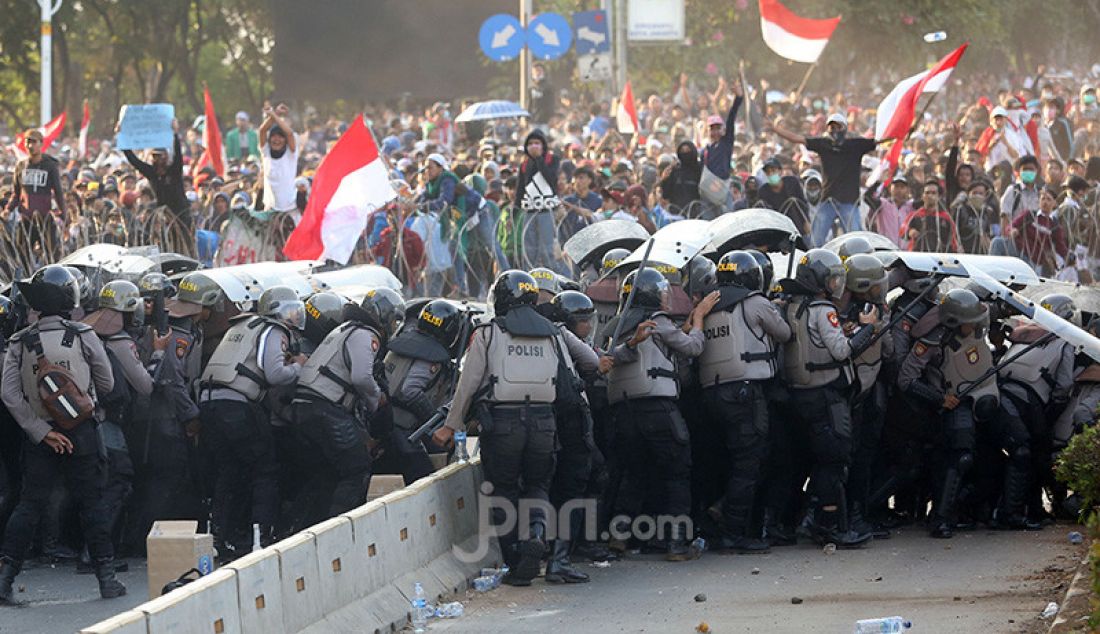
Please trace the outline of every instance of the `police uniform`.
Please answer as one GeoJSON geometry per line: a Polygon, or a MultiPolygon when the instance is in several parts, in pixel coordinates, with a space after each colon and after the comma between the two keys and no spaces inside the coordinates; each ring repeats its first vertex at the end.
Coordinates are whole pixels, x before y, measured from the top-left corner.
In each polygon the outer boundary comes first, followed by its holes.
{"type": "Polygon", "coordinates": [[[23,487],[22,496],[7,525],[1,551],[5,563],[19,569],[32,545],[39,520],[44,514],[58,478],[62,476],[78,507],[85,539],[99,575],[101,568],[110,567],[113,581],[113,548],[108,517],[102,512],[101,501],[106,473],[106,459],[100,452],[95,420],[87,420],[70,431],[63,431],[52,424],[39,396],[36,374],[37,360],[34,350],[27,349],[34,332],[38,332],[45,358],[53,364],[69,368],[77,386],[95,402],[98,394],[110,392],[114,383],[111,367],[102,343],[89,326],[53,315],[43,317],[34,325],[17,333],[9,342],[5,357],[0,393],[5,404],[25,433],[23,487]],[[73,454],[57,454],[43,441],[49,431],[57,431],[67,436],[73,445],[73,454]]]}
{"type": "MultiPolygon", "coordinates": [[[[553,404],[557,397],[555,382],[564,345],[559,330],[527,305],[511,307],[506,314],[475,330],[464,358],[462,370],[445,424],[450,429],[460,431],[466,429],[465,420],[478,419],[484,477],[492,487],[493,495],[507,500],[517,509],[520,500],[535,500],[527,525],[518,534],[524,541],[517,543],[517,529],[500,536],[502,552],[512,571],[512,578],[525,585],[538,573],[538,562],[544,548],[545,510],[538,502],[546,503],[555,465],[555,441],[556,427],[553,404]]],[[[503,524],[503,508],[493,507],[490,520],[496,525],[503,524]]]]}
{"type": "Polygon", "coordinates": [[[365,500],[371,464],[367,446],[367,431],[356,415],[357,408],[368,413],[374,413],[382,396],[382,391],[375,377],[375,358],[381,347],[379,333],[359,322],[348,321],[329,333],[302,367],[293,405],[293,418],[299,434],[303,439],[310,464],[311,482],[304,487],[317,493],[307,516],[316,522],[354,508],[365,500]]]}
{"type": "Polygon", "coordinates": [[[287,363],[290,343],[289,331],[279,322],[260,316],[249,315],[238,318],[224,335],[202,373],[200,410],[203,427],[203,442],[212,457],[216,474],[214,489],[213,518],[217,537],[226,545],[240,549],[251,543],[251,523],[259,524],[264,542],[272,539],[278,509],[277,468],[271,427],[260,405],[267,387],[291,384],[297,379],[301,368],[297,363],[287,363]],[[242,514],[239,507],[250,499],[251,512],[242,514]]]}
{"type": "Polygon", "coordinates": [[[936,474],[938,490],[933,509],[933,536],[950,537],[956,519],[956,508],[961,483],[973,465],[977,438],[977,421],[995,419],[997,415],[999,392],[995,376],[989,376],[973,387],[978,379],[993,366],[992,353],[980,328],[968,337],[945,327],[937,327],[916,342],[899,370],[898,387],[933,408],[941,407],[946,394],[957,394],[963,390],[972,389],[954,409],[941,413],[939,440],[941,465],[936,474]]]}
{"type": "MultiPolygon", "coordinates": [[[[618,508],[630,515],[636,515],[645,508],[652,508],[656,513],[678,516],[687,515],[691,509],[690,488],[691,456],[689,432],[686,423],[677,406],[679,391],[676,355],[687,358],[699,357],[704,347],[704,333],[696,328],[685,334],[665,313],[650,311],[643,317],[656,323],[651,336],[633,348],[625,342],[614,347],[614,365],[608,376],[608,399],[614,413],[616,450],[624,468],[624,482],[616,503],[618,508]],[[650,494],[651,504],[637,498],[637,494],[650,494]]],[[[671,539],[681,541],[689,536],[676,534],[671,539]]]]}
{"type": "Polygon", "coordinates": [[[722,506],[725,535],[743,545],[748,533],[755,494],[767,450],[769,419],[764,383],[776,374],[779,355],[775,343],[785,343],[792,333],[774,304],[758,291],[749,292],[739,287],[725,286],[720,289],[723,297],[704,319],[703,332],[706,342],[698,361],[698,377],[703,389],[704,400],[710,419],[720,422],[728,459],[724,501],[722,506]]]}
{"type": "Polygon", "coordinates": [[[786,316],[794,337],[784,346],[784,372],[802,434],[809,439],[809,447],[812,457],[809,491],[814,503],[814,523],[827,534],[817,536],[822,539],[831,539],[829,532],[838,529],[843,533],[848,532],[845,485],[852,452],[852,432],[851,413],[846,391],[854,376],[851,364],[852,354],[858,354],[872,335],[873,328],[863,328],[850,339],[844,334],[835,305],[830,301],[803,296],[794,300],[787,306],[786,316]]]}
{"type": "MultiPolygon", "coordinates": [[[[3,489],[0,490],[0,535],[3,535],[8,520],[18,502],[22,485],[22,462],[23,432],[18,423],[6,407],[0,407],[0,463],[3,469],[3,489]]],[[[6,352],[7,337],[0,340],[0,353],[6,352]]]]}
{"type": "Polygon", "coordinates": [[[423,443],[413,445],[408,442],[408,436],[433,415],[437,409],[448,401],[454,370],[451,354],[444,346],[431,337],[414,329],[402,333],[389,342],[384,360],[385,373],[390,393],[390,402],[392,406],[394,431],[385,443],[385,451],[371,470],[375,473],[401,473],[407,485],[430,474],[433,468],[423,443]]]}

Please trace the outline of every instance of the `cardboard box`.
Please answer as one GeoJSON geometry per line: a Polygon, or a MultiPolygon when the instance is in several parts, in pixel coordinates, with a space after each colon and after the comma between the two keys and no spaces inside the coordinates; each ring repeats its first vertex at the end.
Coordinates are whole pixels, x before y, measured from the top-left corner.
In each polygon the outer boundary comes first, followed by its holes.
{"type": "Polygon", "coordinates": [[[160,596],[164,585],[176,579],[193,568],[197,569],[205,575],[213,571],[215,552],[213,544],[213,535],[196,533],[198,522],[194,520],[155,521],[147,537],[147,551],[148,595],[150,599],[160,596]]]}

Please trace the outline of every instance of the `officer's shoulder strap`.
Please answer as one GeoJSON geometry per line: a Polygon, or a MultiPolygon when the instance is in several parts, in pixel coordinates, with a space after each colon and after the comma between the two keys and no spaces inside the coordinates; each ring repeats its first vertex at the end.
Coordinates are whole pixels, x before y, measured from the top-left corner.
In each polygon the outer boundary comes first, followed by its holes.
{"type": "Polygon", "coordinates": [[[66,330],[75,333],[82,333],[94,330],[91,325],[82,322],[65,319],[61,319],[61,323],[66,330]]]}
{"type": "Polygon", "coordinates": [[[938,325],[921,337],[918,341],[928,346],[939,346],[946,343],[948,333],[946,328],[942,325],[938,325]]]}

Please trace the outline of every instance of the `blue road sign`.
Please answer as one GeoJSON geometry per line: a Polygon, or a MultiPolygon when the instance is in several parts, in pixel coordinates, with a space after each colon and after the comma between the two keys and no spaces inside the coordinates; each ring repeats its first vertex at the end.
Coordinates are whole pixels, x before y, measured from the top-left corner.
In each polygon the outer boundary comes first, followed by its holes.
{"type": "Polygon", "coordinates": [[[575,47],[577,55],[585,55],[609,53],[611,49],[607,16],[606,11],[600,10],[577,12],[573,14],[573,24],[576,42],[575,47]]]}
{"type": "Polygon", "coordinates": [[[506,14],[495,14],[484,21],[479,30],[479,42],[481,50],[491,60],[500,62],[517,58],[525,43],[525,34],[521,24],[516,17],[506,14]]]}
{"type": "Polygon", "coordinates": [[[527,32],[527,44],[533,56],[538,59],[551,60],[559,58],[568,51],[572,42],[572,33],[569,23],[563,16],[553,13],[545,13],[537,16],[529,22],[527,32]]]}

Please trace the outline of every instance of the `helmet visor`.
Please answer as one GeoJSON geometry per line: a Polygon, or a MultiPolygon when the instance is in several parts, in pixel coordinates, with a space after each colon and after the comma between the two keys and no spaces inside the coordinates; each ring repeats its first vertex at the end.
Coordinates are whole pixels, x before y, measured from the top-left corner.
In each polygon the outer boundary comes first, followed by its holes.
{"type": "Polygon", "coordinates": [[[292,301],[280,301],[275,310],[275,318],[292,328],[299,330],[303,330],[305,323],[305,307],[304,302],[298,300],[292,301]]]}

